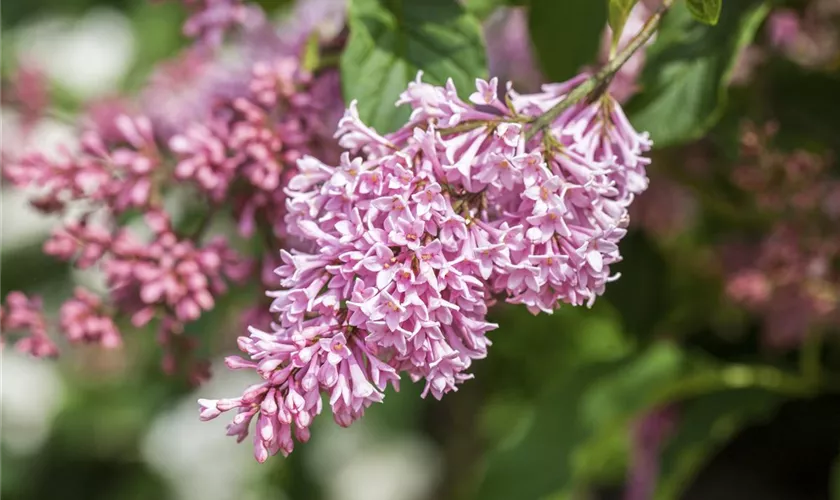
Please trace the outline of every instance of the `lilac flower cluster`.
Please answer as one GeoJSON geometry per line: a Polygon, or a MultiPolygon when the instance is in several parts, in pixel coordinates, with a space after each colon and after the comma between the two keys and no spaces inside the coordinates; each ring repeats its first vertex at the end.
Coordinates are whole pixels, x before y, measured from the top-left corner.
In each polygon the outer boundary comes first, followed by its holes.
{"type": "MultiPolygon", "coordinates": [[[[269,26],[247,26],[260,34],[259,42],[273,47],[269,54],[257,57],[259,50],[251,50],[244,64],[227,66],[215,48],[232,25],[245,22],[254,8],[232,0],[187,1],[195,10],[186,27],[199,40],[171,64],[154,75],[139,106],[149,114],[137,113],[131,103],[104,102],[83,119],[78,148],[63,148],[56,157],[38,151],[5,157],[3,175],[14,187],[34,190],[30,203],[41,211],[62,216],[64,220],[44,245],[44,252],[83,269],[95,267],[103,274],[108,290],[103,298],[83,289],[61,307],[59,328],[68,339],[116,347],[122,342],[117,319],[124,318],[137,328],[157,319],[167,371],[176,371],[178,360],[192,343],[179,337],[186,325],[212,309],[230,285],[261,280],[277,287],[272,270],[277,264],[276,247],[286,245],[284,187],[296,171],[296,161],[306,155],[338,160],[337,145],[332,135],[342,109],[337,69],[303,68],[297,42],[282,42],[269,26]],[[185,221],[168,208],[185,195],[201,201],[196,222],[185,221]],[[232,214],[235,235],[205,236],[212,222],[232,214]],[[266,247],[253,258],[235,252],[233,248],[266,247]],[[147,230],[144,238],[128,223],[141,220],[147,230]],[[198,103],[188,90],[197,89],[198,103]]],[[[32,339],[46,339],[46,328],[33,328],[32,339]]],[[[190,375],[194,381],[203,378],[203,365],[190,375]]],[[[28,351],[53,354],[54,347],[28,351]]],[[[238,41],[242,46],[258,42],[249,38],[238,41]]]]}
{"type": "Polygon", "coordinates": [[[270,293],[278,319],[269,331],[251,328],[249,337],[240,337],[238,346],[251,358],[228,357],[229,368],[255,370],[263,379],[235,399],[200,400],[202,419],[211,419],[228,410],[238,410],[227,433],[245,439],[251,420],[257,418],[254,452],[259,462],[278,452],[289,454],[296,440],[307,441],[312,418],[323,410],[321,394],[327,394],[335,421],[345,427],[361,416],[370,404],[381,401],[388,384],[396,388],[403,371],[414,381],[424,380],[424,393],[439,398],[467,379],[472,362],[485,356],[490,342],[485,333],[497,327],[485,318],[495,296],[527,306],[532,312],[552,312],[561,303],[591,305],[611,279],[610,265],[620,260],[617,244],[626,231],[628,204],[647,186],[645,153],[650,147],[649,138],[633,130],[616,101],[607,94],[591,103],[573,104],[544,131],[527,141],[524,134],[534,119],[562,100],[586,75],[565,83],[544,86],[542,93],[523,95],[509,89],[502,100],[496,94],[497,81],[479,81],[469,103],[460,99],[451,81],[443,88],[423,83],[419,76],[398,99],[413,108],[409,124],[384,137],[361,121],[353,102],[338,125],[339,144],[346,150],[335,167],[309,156],[298,161],[299,173],[288,182],[287,230],[317,250],[282,252],[283,263],[276,271],[284,289],[270,293]]]}
{"type": "Polygon", "coordinates": [[[772,122],[762,127],[747,124],[742,136],[740,161],[731,174],[733,183],[744,192],[749,205],[744,212],[759,213],[769,226],[765,236],[755,241],[742,241],[728,245],[722,252],[726,266],[726,293],[735,302],[760,315],[764,324],[764,341],[773,348],[790,348],[798,346],[812,332],[840,323],[840,277],[834,264],[840,256],[840,242],[836,229],[840,220],[840,183],[829,173],[830,158],[806,150],[782,151],[773,145],[773,139],[778,131],[778,125],[772,122]]]}

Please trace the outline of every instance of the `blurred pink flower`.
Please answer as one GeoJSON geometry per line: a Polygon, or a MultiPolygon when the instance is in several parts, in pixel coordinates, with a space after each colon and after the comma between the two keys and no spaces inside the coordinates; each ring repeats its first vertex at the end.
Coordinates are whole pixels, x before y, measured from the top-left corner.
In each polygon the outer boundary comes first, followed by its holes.
{"type": "Polygon", "coordinates": [[[801,27],[799,15],[795,11],[788,9],[777,9],[771,13],[767,21],[768,31],[771,43],[777,47],[788,47],[794,43],[800,34],[801,27]]]}
{"type": "Polygon", "coordinates": [[[4,345],[7,337],[13,332],[18,332],[23,335],[15,342],[15,348],[22,352],[38,357],[50,357],[58,355],[58,349],[48,335],[40,298],[29,298],[21,292],[13,291],[5,297],[5,307],[0,306],[0,348],[4,345]]]}
{"type": "Polygon", "coordinates": [[[74,293],[74,297],[63,304],[60,310],[60,323],[65,336],[70,340],[76,342],[86,342],[97,343],[107,348],[115,348],[122,344],[121,335],[109,312],[103,309],[101,300],[97,296],[82,288],[77,288],[74,293]]]}

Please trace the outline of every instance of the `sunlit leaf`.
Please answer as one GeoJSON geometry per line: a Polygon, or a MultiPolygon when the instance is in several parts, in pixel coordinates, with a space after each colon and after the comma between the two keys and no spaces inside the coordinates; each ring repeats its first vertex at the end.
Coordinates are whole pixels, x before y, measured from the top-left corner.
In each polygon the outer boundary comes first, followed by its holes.
{"type": "Polygon", "coordinates": [[[418,70],[424,70],[424,81],[442,85],[450,77],[460,91],[467,95],[473,91],[475,78],[486,78],[486,59],[480,23],[455,0],[431,0],[420,2],[409,0],[352,0],[349,10],[350,37],[342,57],[341,66],[343,93],[347,100],[357,99],[361,118],[381,132],[394,131],[407,120],[410,109],[394,107],[398,96],[417,75],[418,70]]]}
{"type": "Polygon", "coordinates": [[[687,6],[692,15],[697,21],[710,25],[716,25],[719,19],[722,7],[722,0],[687,0],[687,6]]]}

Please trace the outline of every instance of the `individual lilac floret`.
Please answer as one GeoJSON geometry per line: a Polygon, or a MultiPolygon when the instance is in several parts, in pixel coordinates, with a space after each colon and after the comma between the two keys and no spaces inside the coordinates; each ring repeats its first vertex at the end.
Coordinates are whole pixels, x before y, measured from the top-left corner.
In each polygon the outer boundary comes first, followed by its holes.
{"type": "Polygon", "coordinates": [[[485,357],[490,342],[485,333],[497,327],[485,319],[495,295],[537,311],[552,312],[560,303],[591,304],[612,278],[609,265],[620,260],[617,244],[625,232],[628,205],[647,185],[644,153],[651,145],[646,135],[635,133],[617,103],[609,96],[572,106],[545,131],[526,141],[528,122],[562,100],[584,77],[562,84],[545,86],[542,93],[523,96],[510,91],[503,101],[495,96],[496,81],[479,81],[469,103],[460,99],[451,80],[444,88],[413,81],[397,102],[412,106],[411,122],[392,134],[382,135],[361,121],[354,101],[338,124],[337,138],[346,152],[335,167],[308,156],[298,162],[299,173],[287,183],[287,232],[310,244],[313,252],[282,251],[283,264],[277,270],[283,289],[269,293],[277,320],[268,332],[252,328],[250,336],[240,338],[239,345],[250,359],[228,358],[229,367],[256,370],[263,380],[235,400],[200,400],[203,420],[235,408],[239,410],[228,432],[244,439],[251,419],[258,418],[254,452],[260,462],[278,451],[291,452],[293,428],[299,441],[308,440],[311,418],[322,411],[320,394],[327,394],[335,421],[348,426],[373,402],[379,402],[388,383],[396,388],[401,372],[424,384],[423,394],[439,398],[472,376],[468,372],[473,360],[485,357]]]}

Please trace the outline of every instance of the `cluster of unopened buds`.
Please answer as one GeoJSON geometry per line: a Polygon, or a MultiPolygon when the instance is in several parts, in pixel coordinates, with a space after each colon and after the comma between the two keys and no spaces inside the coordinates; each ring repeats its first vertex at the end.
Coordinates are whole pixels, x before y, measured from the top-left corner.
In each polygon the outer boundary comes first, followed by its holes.
{"type": "Polygon", "coordinates": [[[248,358],[228,357],[229,368],[255,370],[262,380],[234,399],[200,400],[202,419],[211,419],[230,409],[238,411],[227,431],[242,441],[255,418],[254,454],[260,462],[277,453],[289,454],[295,441],[307,441],[311,420],[323,410],[322,394],[326,395],[335,421],[345,427],[360,417],[372,403],[381,401],[388,384],[397,389],[401,374],[425,384],[423,394],[440,398],[468,378],[472,361],[485,357],[490,341],[485,334],[498,326],[487,321],[487,309],[499,297],[537,312],[551,312],[562,303],[591,305],[613,278],[609,266],[621,259],[617,247],[628,221],[627,209],[634,196],[647,187],[645,152],[652,146],[646,134],[636,133],[612,96],[604,95],[591,102],[574,103],[545,129],[529,135],[535,119],[563,100],[587,75],[565,83],[544,86],[541,93],[523,96],[510,89],[500,100],[496,82],[480,80],[468,103],[459,98],[452,82],[440,88],[422,82],[419,75],[396,103],[412,107],[411,121],[392,134],[381,135],[361,121],[353,102],[340,122],[336,136],[345,151],[336,167],[309,156],[298,161],[298,173],[287,182],[287,230],[308,244],[309,251],[282,251],[282,264],[276,271],[284,288],[270,293],[277,320],[267,332],[256,328],[238,342],[248,358]]]}

